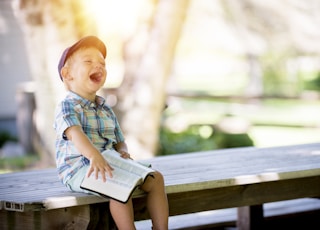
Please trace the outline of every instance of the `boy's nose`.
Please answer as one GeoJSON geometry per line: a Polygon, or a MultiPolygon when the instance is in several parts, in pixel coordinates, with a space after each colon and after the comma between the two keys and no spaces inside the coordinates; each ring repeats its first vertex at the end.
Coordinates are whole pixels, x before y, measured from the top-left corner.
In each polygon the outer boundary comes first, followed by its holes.
{"type": "Polygon", "coordinates": [[[94,66],[95,69],[104,69],[105,67],[102,63],[96,62],[94,66]]]}

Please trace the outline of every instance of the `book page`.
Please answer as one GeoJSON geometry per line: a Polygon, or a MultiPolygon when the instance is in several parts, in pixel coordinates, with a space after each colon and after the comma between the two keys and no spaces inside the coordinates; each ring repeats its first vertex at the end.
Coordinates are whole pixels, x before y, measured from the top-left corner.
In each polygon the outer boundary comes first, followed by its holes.
{"type": "Polygon", "coordinates": [[[137,186],[143,183],[148,174],[149,174],[155,171],[150,168],[144,166],[130,159],[126,159],[122,158],[118,152],[114,150],[107,150],[101,153],[104,157],[113,168],[112,177],[110,177],[106,174],[107,179],[104,183],[101,174],[98,175],[98,179],[95,179],[95,174],[91,174],[89,178],[85,177],[81,185],[81,188],[96,192],[103,195],[113,198],[122,202],[126,202],[137,186]]]}
{"type": "Polygon", "coordinates": [[[106,175],[107,179],[104,183],[101,174],[98,175],[98,179],[96,179],[94,174],[91,174],[90,177],[85,177],[80,187],[88,190],[93,191],[106,196],[111,197],[122,202],[127,202],[134,189],[140,184],[142,179],[138,176],[134,174],[129,173],[119,168],[115,168],[113,171],[113,175],[111,178],[106,175]]]}
{"type": "MultiPolygon", "coordinates": [[[[138,176],[121,169],[122,168],[115,168],[112,173],[112,177],[108,177],[108,175],[106,175],[107,179],[110,183],[118,184],[125,187],[130,188],[134,187],[140,183],[142,179],[138,176]]],[[[102,181],[102,178],[101,179],[102,181]]]]}
{"type": "Polygon", "coordinates": [[[117,167],[133,174],[135,174],[139,176],[144,180],[146,176],[150,173],[154,172],[154,170],[138,163],[131,159],[125,159],[121,157],[119,153],[113,150],[107,150],[103,152],[102,153],[102,154],[105,158],[112,166],[117,167]]]}

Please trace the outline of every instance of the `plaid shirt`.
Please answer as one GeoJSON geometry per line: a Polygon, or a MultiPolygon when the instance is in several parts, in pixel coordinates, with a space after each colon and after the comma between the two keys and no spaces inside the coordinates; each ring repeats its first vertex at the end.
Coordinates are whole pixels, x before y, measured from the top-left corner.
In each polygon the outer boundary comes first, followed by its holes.
{"type": "Polygon", "coordinates": [[[117,143],[125,141],[123,135],[115,114],[109,106],[105,104],[105,101],[102,97],[96,96],[95,103],[83,98],[72,92],[69,92],[65,99],[57,106],[54,125],[54,129],[56,130],[56,162],[60,178],[64,184],[73,176],[76,174],[79,169],[86,165],[90,164],[89,160],[83,156],[79,150],[75,148],[74,144],[68,140],[64,133],[67,128],[73,126],[81,126],[84,132],[91,141],[100,152],[107,149],[111,149],[117,143]]]}

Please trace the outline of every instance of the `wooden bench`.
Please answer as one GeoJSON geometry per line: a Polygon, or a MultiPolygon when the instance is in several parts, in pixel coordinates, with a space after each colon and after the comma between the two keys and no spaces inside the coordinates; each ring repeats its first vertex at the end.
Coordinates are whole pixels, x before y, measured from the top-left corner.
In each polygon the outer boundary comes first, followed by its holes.
{"type": "MultiPolygon", "coordinates": [[[[263,204],[264,218],[264,229],[288,229],[293,230],[310,229],[314,229],[314,226],[320,226],[320,199],[314,198],[302,198],[290,200],[267,203],[263,204]]],[[[169,217],[170,229],[179,230],[192,230],[207,229],[218,230],[227,229],[231,230],[236,228],[237,218],[237,208],[229,208],[227,209],[212,210],[169,217]]],[[[142,220],[135,223],[138,230],[150,230],[151,220],[142,220]]]]}
{"type": "MultiPolygon", "coordinates": [[[[252,147],[228,149],[158,157],[148,160],[153,166],[164,174],[170,209],[170,216],[220,209],[237,207],[237,229],[262,229],[264,219],[263,204],[271,202],[310,197],[320,197],[320,143],[267,148],[256,148],[252,147]]],[[[70,192],[58,181],[55,169],[38,170],[5,174],[0,175],[0,198],[1,202],[0,219],[0,229],[111,229],[113,225],[108,208],[107,199],[96,196],[70,192]]],[[[135,217],[137,221],[150,218],[146,211],[144,194],[138,192],[134,196],[135,217]]]]}

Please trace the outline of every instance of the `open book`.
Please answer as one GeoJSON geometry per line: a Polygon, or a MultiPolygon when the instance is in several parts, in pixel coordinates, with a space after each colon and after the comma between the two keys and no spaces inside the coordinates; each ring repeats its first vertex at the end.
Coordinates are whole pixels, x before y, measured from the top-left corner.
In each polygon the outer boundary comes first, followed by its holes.
{"type": "Polygon", "coordinates": [[[121,157],[119,153],[114,150],[105,150],[102,154],[107,161],[113,169],[111,178],[106,174],[106,182],[104,182],[100,173],[97,180],[95,177],[95,175],[93,172],[89,177],[85,177],[80,187],[87,190],[95,192],[103,196],[110,197],[121,202],[126,203],[136,188],[144,182],[148,175],[152,175],[155,171],[149,167],[147,167],[131,159],[125,159],[121,157]]]}

